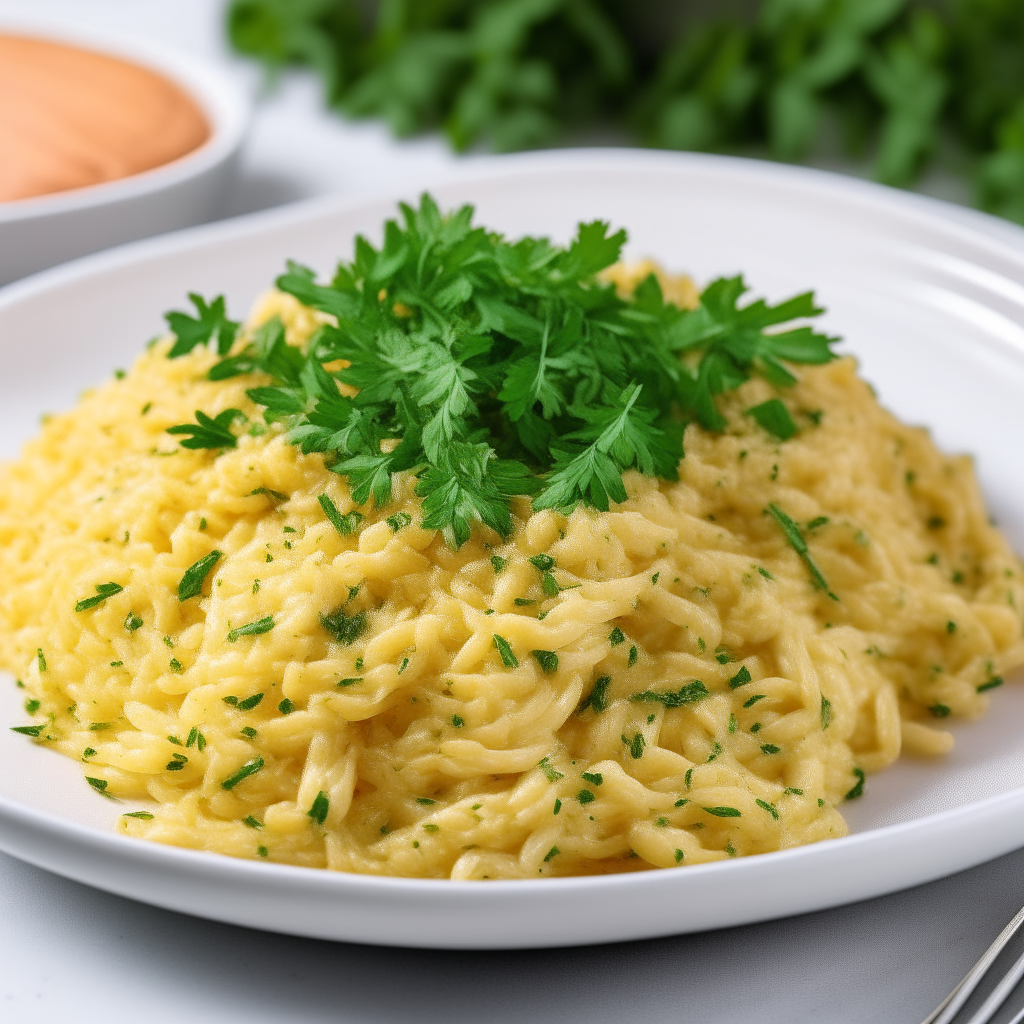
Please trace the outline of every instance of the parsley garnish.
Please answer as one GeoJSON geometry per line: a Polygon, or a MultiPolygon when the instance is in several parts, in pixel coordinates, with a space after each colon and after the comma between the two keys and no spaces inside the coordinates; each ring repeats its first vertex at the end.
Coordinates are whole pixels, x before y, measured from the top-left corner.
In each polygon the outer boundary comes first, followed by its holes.
{"type": "Polygon", "coordinates": [[[40,672],[46,671],[47,667],[47,663],[42,649],[38,647],[36,654],[37,665],[40,672]]]}
{"type": "Polygon", "coordinates": [[[122,585],[111,582],[109,583],[99,584],[95,585],[96,595],[83,599],[77,602],[74,610],[78,612],[84,611],[95,607],[109,598],[123,591],[122,585]]]}
{"type": "MultiPolygon", "coordinates": [[[[778,360],[818,363],[832,359],[831,340],[804,327],[766,333],[766,329],[819,313],[809,293],[772,307],[761,301],[739,306],[747,287],[740,277],[715,281],[704,290],[698,310],[683,310],[666,302],[652,274],[627,301],[594,276],[618,260],[626,235],[601,222],[582,224],[567,249],[533,237],[513,242],[473,225],[471,206],[445,216],[426,194],[417,208],[401,205],[401,221],[388,221],[381,250],[358,237],[353,262],[340,264],[330,284],[318,284],[312,271],[293,263],[277,281],[277,287],[338,321],[320,328],[305,352],[286,343],[280,320],[262,325],[246,348],[212,368],[213,379],[257,370],[269,376],[271,384],[249,389],[248,396],[286,426],[288,438],[305,452],[322,452],[333,471],[347,477],[355,505],[389,503],[394,473],[414,473],[424,529],[441,530],[452,548],[464,543],[477,522],[507,538],[513,529],[509,503],[516,495],[534,495],[533,509],[569,509],[582,501],[603,510],[627,497],[621,474],[628,470],[676,480],[685,423],[693,420],[713,431],[725,427],[715,396],[758,372],[777,385],[794,380],[778,360]],[[352,398],[340,395],[337,381],[359,389],[352,398]],[[330,372],[323,367],[340,359],[351,365],[330,372]]],[[[215,424],[209,417],[172,429],[192,435],[191,446],[231,447],[230,416],[215,424]]]]}
{"type": "Polygon", "coordinates": [[[107,797],[113,799],[111,794],[107,792],[108,784],[107,780],[91,777],[85,777],[85,781],[96,791],[102,795],[107,797]]]}
{"type": "Polygon", "coordinates": [[[540,650],[534,650],[530,652],[537,661],[544,673],[553,673],[558,670],[559,662],[558,656],[555,652],[540,650]]]}
{"type": "Polygon", "coordinates": [[[617,625],[608,636],[609,642],[613,647],[625,641],[625,635],[617,625]]]}
{"type": "Polygon", "coordinates": [[[553,846],[544,857],[545,864],[551,860],[561,852],[557,846],[553,846]]]}
{"type": "Polygon", "coordinates": [[[497,555],[493,555],[489,558],[495,574],[499,573],[507,566],[507,559],[497,555]]]}
{"type": "Polygon", "coordinates": [[[822,731],[827,729],[831,723],[832,719],[832,706],[830,701],[822,695],[820,706],[820,719],[822,731]]]}
{"type": "Polygon", "coordinates": [[[741,817],[741,810],[728,806],[715,806],[713,807],[701,807],[705,812],[716,817],[741,817]]]}
{"type": "Polygon", "coordinates": [[[976,687],[976,692],[980,693],[1003,685],[1003,677],[994,675],[985,682],[976,687]]]}
{"type": "Polygon", "coordinates": [[[546,756],[537,764],[550,782],[556,782],[564,777],[563,773],[558,772],[550,763],[550,756],[546,756]]]}
{"type": "Polygon", "coordinates": [[[627,664],[627,667],[633,667],[636,663],[638,659],[638,649],[635,645],[630,648],[627,664]]]}
{"type": "Polygon", "coordinates": [[[797,433],[797,429],[788,410],[782,401],[776,397],[747,410],[747,414],[751,415],[765,430],[781,440],[788,440],[797,433]]]}
{"type": "Polygon", "coordinates": [[[357,529],[359,524],[364,517],[360,512],[354,510],[344,515],[340,513],[330,496],[325,493],[318,496],[318,501],[325,515],[340,535],[349,536],[357,529]]]}
{"type": "Polygon", "coordinates": [[[492,636],[493,643],[498,652],[503,665],[507,668],[518,668],[519,663],[508,641],[504,638],[494,633],[492,636]]]}
{"type": "Polygon", "coordinates": [[[857,778],[857,782],[845,795],[845,800],[851,800],[859,798],[863,795],[866,776],[864,770],[855,766],[852,770],[853,775],[857,778]]]}
{"type": "Polygon", "coordinates": [[[236,628],[230,630],[227,635],[228,642],[234,642],[241,637],[246,636],[254,636],[263,634],[269,632],[274,626],[274,621],[272,616],[266,616],[264,617],[236,628]]]}
{"type": "Polygon", "coordinates": [[[589,790],[585,789],[581,789],[577,795],[578,802],[582,805],[586,805],[595,800],[595,794],[589,790]]]}
{"type": "Polygon", "coordinates": [[[185,745],[187,749],[195,745],[198,751],[201,752],[205,749],[206,743],[206,739],[198,727],[192,727],[189,733],[185,745]]]}
{"type": "Polygon", "coordinates": [[[729,685],[732,690],[750,682],[752,678],[750,673],[746,666],[741,666],[737,673],[729,680],[729,685]]]}
{"type": "Polygon", "coordinates": [[[628,746],[630,754],[633,759],[640,759],[646,746],[646,741],[642,733],[636,732],[631,741],[624,733],[621,737],[622,742],[628,746]]]}
{"type": "Polygon", "coordinates": [[[540,571],[545,572],[555,567],[556,563],[554,559],[549,555],[541,553],[533,556],[528,560],[532,565],[540,571]]]}
{"type": "Polygon", "coordinates": [[[144,624],[142,618],[133,612],[129,612],[125,619],[123,624],[125,629],[129,632],[133,632],[139,629],[144,624]]]}
{"type": "Polygon", "coordinates": [[[816,589],[824,590],[832,600],[840,600],[837,596],[829,590],[828,584],[810,555],[807,545],[797,524],[775,503],[769,503],[766,510],[775,520],[781,528],[787,540],[803,561],[810,574],[813,584],[816,589]]]}
{"type": "Polygon", "coordinates": [[[597,787],[600,787],[603,783],[603,775],[600,773],[589,773],[585,772],[581,773],[581,777],[584,781],[588,782],[597,787]]]}
{"type": "Polygon", "coordinates": [[[260,829],[264,828],[264,823],[260,822],[255,816],[250,815],[243,819],[242,818],[242,823],[248,827],[255,829],[260,829]]]}
{"type": "Polygon", "coordinates": [[[611,676],[602,676],[596,680],[590,693],[580,704],[578,711],[582,712],[589,708],[593,709],[595,713],[600,713],[607,709],[609,703],[607,697],[607,691],[611,681],[611,676]]]}
{"type": "Polygon", "coordinates": [[[230,790],[234,788],[245,779],[254,774],[264,767],[265,763],[263,757],[257,756],[257,757],[243,764],[237,771],[221,782],[221,787],[226,790],[230,790]]]}
{"type": "Polygon", "coordinates": [[[289,698],[284,698],[278,705],[278,711],[282,714],[287,715],[292,713],[296,709],[294,704],[289,698]]]}
{"type": "Polygon", "coordinates": [[[319,825],[323,825],[329,810],[329,797],[325,792],[319,791],[310,808],[306,813],[313,821],[319,825]]]}
{"type": "Polygon", "coordinates": [[[684,685],[676,692],[666,692],[646,691],[633,695],[630,699],[635,702],[657,702],[662,704],[667,708],[681,707],[698,701],[709,695],[709,691],[703,682],[695,679],[684,685]]]}
{"type": "Polygon", "coordinates": [[[238,702],[237,709],[245,711],[251,710],[260,704],[264,697],[264,693],[260,692],[238,702]]]}
{"type": "Polygon", "coordinates": [[[144,811],[138,811],[134,812],[127,812],[121,815],[122,817],[139,819],[142,820],[151,820],[155,817],[152,813],[144,811]]]}
{"type": "Polygon", "coordinates": [[[454,728],[461,728],[465,726],[465,721],[462,717],[457,714],[453,714],[451,717],[451,723],[454,728]]]}
{"type": "Polygon", "coordinates": [[[206,577],[222,556],[222,552],[214,550],[191,565],[185,572],[178,585],[178,600],[182,602],[200,594],[206,577]]]}
{"type": "Polygon", "coordinates": [[[27,726],[11,727],[11,731],[21,734],[36,738],[38,737],[45,727],[45,725],[39,724],[41,725],[27,726]]]}
{"type": "Polygon", "coordinates": [[[365,612],[359,612],[353,615],[348,615],[341,606],[328,614],[319,616],[320,624],[331,636],[337,642],[345,646],[351,645],[366,629],[367,621],[365,612]]]}
{"type": "Polygon", "coordinates": [[[188,449],[215,449],[236,447],[237,439],[229,428],[234,421],[243,415],[239,409],[229,408],[215,417],[211,417],[199,410],[195,411],[196,424],[181,424],[170,427],[166,432],[173,435],[189,435],[179,443],[182,447],[188,449]]]}
{"type": "Polygon", "coordinates": [[[217,296],[209,305],[199,294],[189,293],[189,297],[199,316],[194,318],[183,312],[173,311],[164,315],[176,339],[168,354],[169,358],[175,358],[188,354],[196,347],[215,339],[217,352],[225,356],[234,342],[239,325],[227,319],[224,296],[217,296]]]}
{"type": "Polygon", "coordinates": [[[400,511],[386,518],[386,522],[393,533],[396,533],[412,523],[412,517],[408,512],[400,511]]]}

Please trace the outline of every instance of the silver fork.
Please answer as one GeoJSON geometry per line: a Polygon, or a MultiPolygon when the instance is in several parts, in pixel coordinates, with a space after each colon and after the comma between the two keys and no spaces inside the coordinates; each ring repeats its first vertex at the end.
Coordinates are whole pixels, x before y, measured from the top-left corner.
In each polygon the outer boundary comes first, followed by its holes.
{"type": "MultiPolygon", "coordinates": [[[[921,1024],[950,1024],[1005,947],[1024,923],[1024,908],[1022,908],[1006,926],[978,961],[936,1009],[921,1024]]],[[[996,986],[980,1008],[965,1024],[987,1024],[1009,995],[1024,974],[1024,954],[1021,955],[996,986]]],[[[1024,1020],[1023,1008],[1008,1024],[1022,1024],[1024,1020]]]]}

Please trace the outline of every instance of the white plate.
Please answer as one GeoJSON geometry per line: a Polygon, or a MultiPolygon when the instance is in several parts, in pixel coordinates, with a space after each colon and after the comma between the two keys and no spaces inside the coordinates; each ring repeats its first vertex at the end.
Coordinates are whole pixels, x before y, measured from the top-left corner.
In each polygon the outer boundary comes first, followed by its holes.
{"type": "MultiPolygon", "coordinates": [[[[991,715],[979,723],[954,725],[958,748],[941,763],[906,760],[869,780],[865,797],[845,808],[855,834],[844,839],[735,861],[609,877],[480,883],[364,877],[243,861],[146,843],[112,834],[111,824],[125,806],[102,800],[83,782],[80,766],[0,729],[0,849],[47,869],[128,897],[219,920],[315,937],[420,947],[505,948],[602,942],[694,931],[820,909],[897,890],[974,865],[1024,845],[1024,686],[995,690],[991,715]]],[[[813,286],[828,311],[827,328],[844,336],[886,405],[911,422],[929,423],[942,448],[974,452],[990,507],[1019,550],[1024,550],[1024,479],[1017,455],[1024,424],[1024,234],[986,232],[900,193],[819,172],[717,157],[591,150],[498,159],[459,182],[434,189],[442,206],[475,202],[480,221],[511,234],[544,233],[565,242],[580,219],[605,218],[630,230],[629,256],[651,256],[702,279],[743,271],[757,293],[778,299],[813,286]]],[[[40,411],[70,406],[78,391],[129,361],[189,290],[227,294],[231,311],[242,314],[290,256],[328,273],[339,256],[349,256],[356,231],[376,236],[393,202],[342,203],[334,200],[292,207],[130,246],[40,275],[0,292],[0,454],[8,456],[35,431],[40,411]]],[[[0,722],[19,721],[19,690],[0,686],[0,722]]]]}

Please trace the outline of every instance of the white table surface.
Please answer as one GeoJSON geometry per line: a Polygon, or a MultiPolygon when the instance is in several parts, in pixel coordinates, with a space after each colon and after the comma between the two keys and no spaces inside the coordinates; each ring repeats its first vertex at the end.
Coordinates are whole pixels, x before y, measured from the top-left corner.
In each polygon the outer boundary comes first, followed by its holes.
{"type": "MultiPolygon", "coordinates": [[[[555,1020],[569,1024],[700,1022],[704,1024],[918,1024],[1024,902],[1024,850],[990,864],[907,892],[845,908],[788,920],[700,935],[593,948],[499,953],[429,952],[327,943],[251,931],[154,909],[84,887],[0,855],[0,1021],[10,1024],[103,1020],[104,1024],[186,1022],[197,1024],[342,1022],[346,1024],[506,1024],[555,1020]]],[[[259,98],[238,181],[223,212],[227,216],[327,193],[414,195],[465,165],[435,136],[396,143],[380,123],[348,123],[322,110],[318,84],[305,73],[287,74],[274,92],[262,96],[259,70],[227,53],[221,29],[221,0],[0,0],[0,18],[10,14],[134,33],[219,61],[259,98]]],[[[994,220],[951,207],[950,213],[1016,241],[1018,237],[994,220]]],[[[956,197],[955,187],[940,177],[927,182],[931,193],[956,197]]]]}

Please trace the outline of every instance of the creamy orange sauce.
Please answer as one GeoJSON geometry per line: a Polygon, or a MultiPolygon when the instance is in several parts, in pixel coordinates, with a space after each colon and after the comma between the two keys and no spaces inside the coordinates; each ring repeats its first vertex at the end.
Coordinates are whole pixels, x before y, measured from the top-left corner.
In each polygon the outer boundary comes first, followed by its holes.
{"type": "Polygon", "coordinates": [[[0,201],[26,198],[119,179],[166,164],[196,149],[209,137],[210,129],[204,113],[187,93],[162,75],[114,57],[40,39],[0,34],[0,201]]]}

